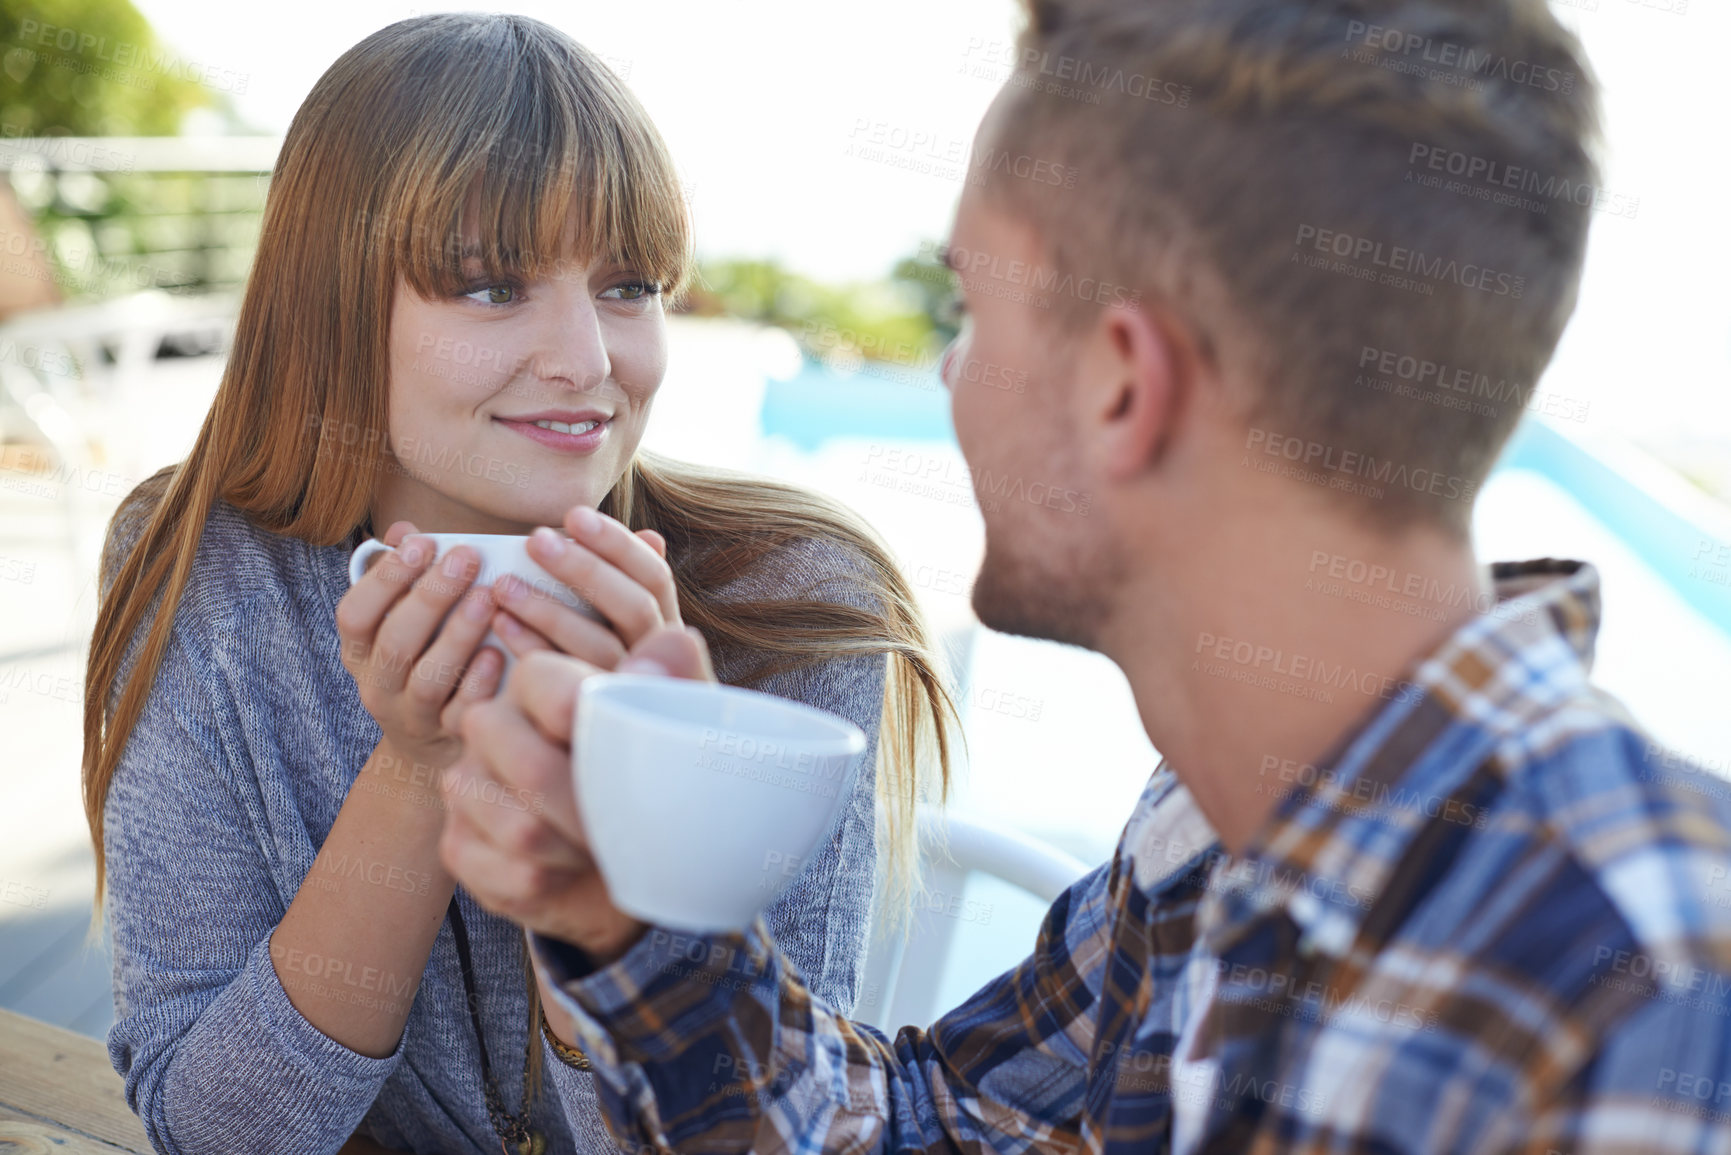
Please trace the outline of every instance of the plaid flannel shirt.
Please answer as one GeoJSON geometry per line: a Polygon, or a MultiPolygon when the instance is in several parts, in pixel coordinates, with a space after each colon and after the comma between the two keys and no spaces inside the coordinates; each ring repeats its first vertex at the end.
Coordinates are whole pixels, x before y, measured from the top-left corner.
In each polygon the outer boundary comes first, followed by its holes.
{"type": "Polygon", "coordinates": [[[1225,855],[1182,784],[1163,765],[1140,799],[1113,858],[1053,903],[1032,956],[927,1029],[905,1028],[894,1038],[838,1017],[810,995],[758,926],[742,935],[690,937],[653,929],[620,960],[598,970],[569,945],[536,939],[592,1058],[608,1123],[627,1149],[693,1152],[1056,1151],[1675,1153],[1731,1150],[1731,788],[1651,743],[1587,680],[1599,615],[1597,573],[1582,563],[1543,561],[1493,566],[1499,601],[1415,667],[1367,722],[1313,767],[1265,758],[1266,788],[1285,796],[1243,855],[1225,855]]]}

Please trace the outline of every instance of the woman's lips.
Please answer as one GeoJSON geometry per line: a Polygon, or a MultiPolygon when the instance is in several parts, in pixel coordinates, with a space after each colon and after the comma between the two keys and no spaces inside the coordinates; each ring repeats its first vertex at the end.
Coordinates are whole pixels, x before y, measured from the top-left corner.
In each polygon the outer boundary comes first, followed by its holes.
{"type": "Polygon", "coordinates": [[[497,422],[508,429],[555,451],[577,454],[591,453],[601,445],[611,424],[610,420],[602,421],[584,433],[564,433],[542,427],[530,422],[494,418],[497,422]]]}

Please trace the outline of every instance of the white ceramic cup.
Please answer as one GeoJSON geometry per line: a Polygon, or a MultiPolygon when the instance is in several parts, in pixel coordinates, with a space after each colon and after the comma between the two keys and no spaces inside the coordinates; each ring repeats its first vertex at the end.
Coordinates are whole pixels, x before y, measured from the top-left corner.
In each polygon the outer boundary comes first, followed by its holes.
{"type": "Polygon", "coordinates": [[[705,682],[632,674],[600,674],[584,680],[576,708],[573,753],[575,789],[589,846],[616,908],[644,922],[685,931],[720,932],[744,928],[794,880],[827,837],[850,794],[867,737],[854,723],[817,708],[763,693],[705,682]]]}
{"type": "MultiPolygon", "coordinates": [[[[414,535],[431,538],[436,544],[437,553],[432,565],[436,565],[456,545],[467,545],[480,555],[480,569],[470,589],[482,589],[506,574],[514,575],[534,592],[544,594],[596,621],[604,621],[597,611],[532,560],[526,549],[527,536],[454,533],[414,535]]],[[[351,585],[365,573],[370,559],[393,548],[379,539],[368,539],[352,553],[349,569],[351,585]]],[[[508,674],[515,661],[510,649],[490,630],[482,645],[491,644],[500,650],[505,660],[503,671],[508,674]]]]}

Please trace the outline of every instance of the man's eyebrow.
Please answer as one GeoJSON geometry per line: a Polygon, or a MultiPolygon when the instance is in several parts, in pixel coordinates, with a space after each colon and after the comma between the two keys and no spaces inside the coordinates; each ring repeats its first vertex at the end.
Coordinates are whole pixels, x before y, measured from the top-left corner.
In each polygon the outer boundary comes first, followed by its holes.
{"type": "Polygon", "coordinates": [[[937,254],[941,264],[951,271],[959,274],[962,270],[957,265],[953,248],[949,243],[939,246],[937,254]]]}

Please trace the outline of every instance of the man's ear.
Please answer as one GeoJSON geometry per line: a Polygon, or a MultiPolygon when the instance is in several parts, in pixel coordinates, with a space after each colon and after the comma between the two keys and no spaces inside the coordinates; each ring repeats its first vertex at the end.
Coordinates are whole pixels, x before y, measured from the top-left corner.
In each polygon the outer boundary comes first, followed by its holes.
{"type": "Polygon", "coordinates": [[[1093,445],[1096,459],[1110,480],[1127,481],[1160,461],[1182,411],[1190,383],[1186,377],[1188,361],[1175,338],[1171,322],[1142,304],[1110,306],[1102,314],[1091,340],[1091,355],[1085,359],[1092,382],[1083,392],[1088,409],[1082,416],[1090,425],[1087,440],[1093,445]]]}

